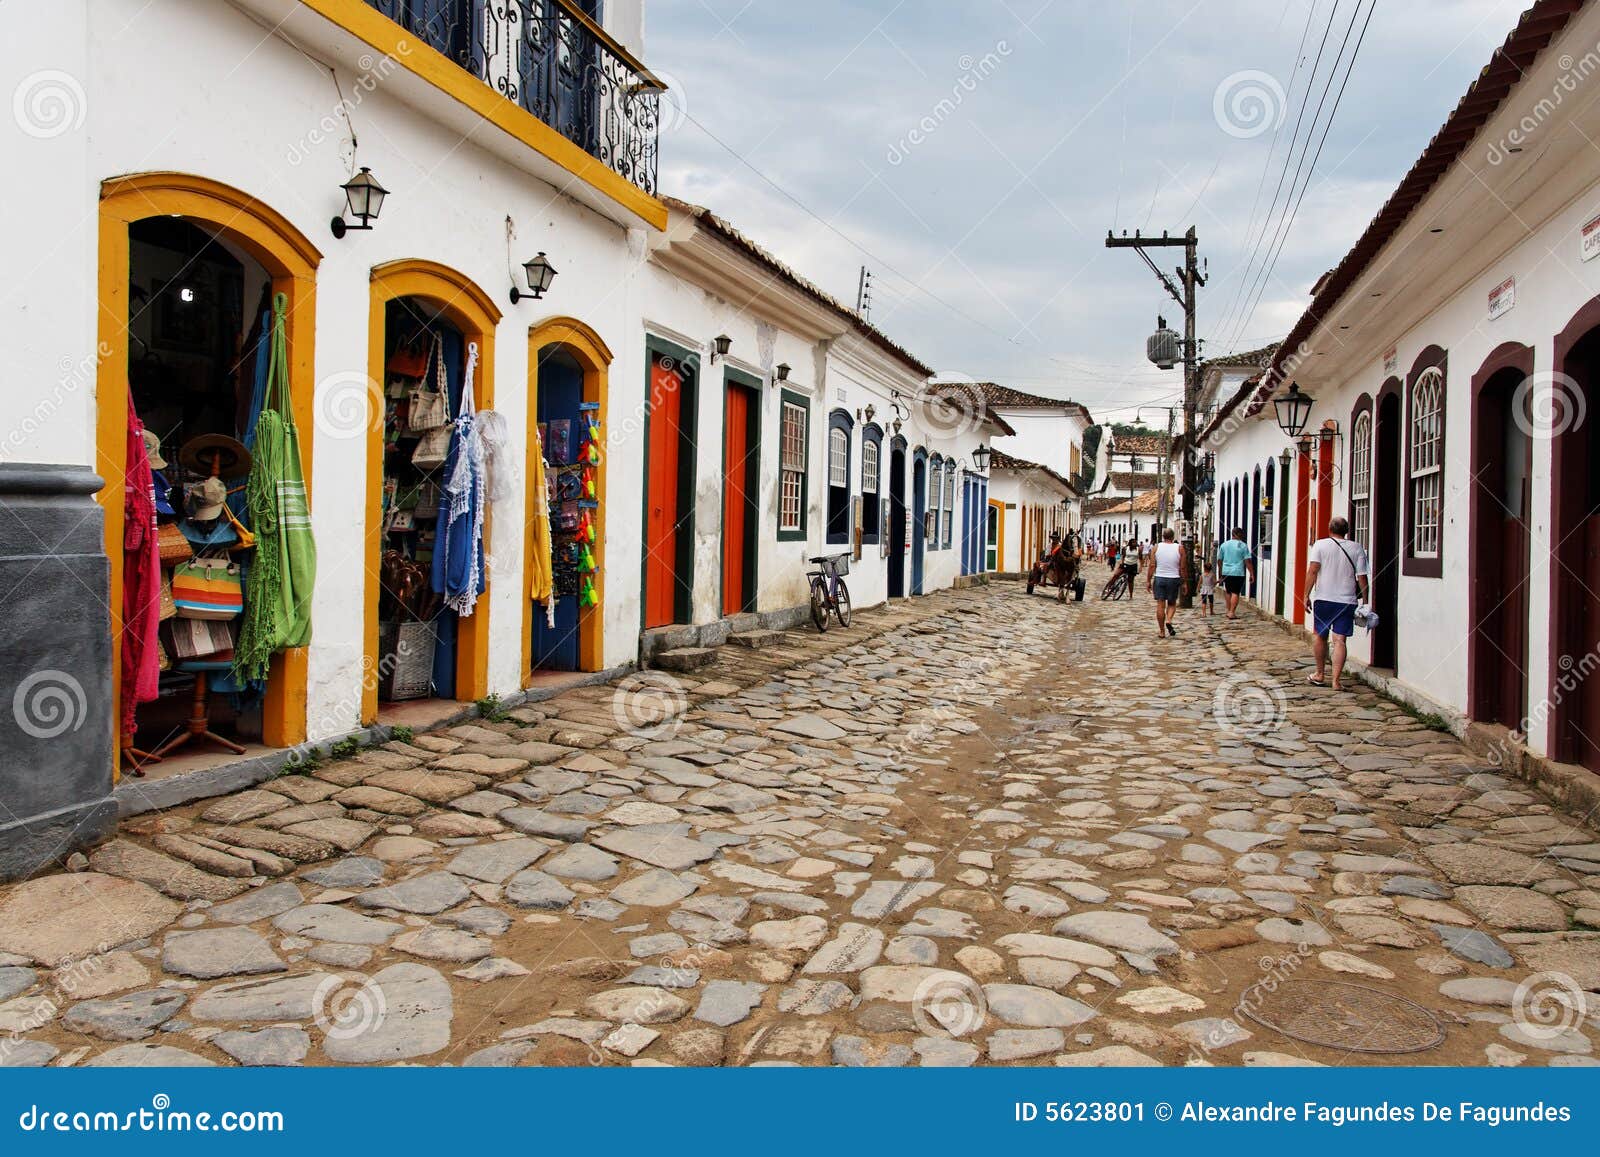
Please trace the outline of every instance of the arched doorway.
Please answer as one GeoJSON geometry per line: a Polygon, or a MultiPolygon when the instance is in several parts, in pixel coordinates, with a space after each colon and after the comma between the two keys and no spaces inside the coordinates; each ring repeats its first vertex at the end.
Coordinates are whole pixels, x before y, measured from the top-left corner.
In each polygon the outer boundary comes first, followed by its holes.
{"type": "Polygon", "coordinates": [[[887,580],[888,598],[904,597],[906,590],[906,551],[908,540],[907,512],[905,497],[906,459],[906,443],[903,437],[896,435],[891,445],[889,491],[889,531],[887,580]]]}
{"type": "Polygon", "coordinates": [[[1532,348],[1508,342],[1492,352],[1472,380],[1472,489],[1469,500],[1472,569],[1469,578],[1469,666],[1468,715],[1519,731],[1527,712],[1528,592],[1530,561],[1532,431],[1530,397],[1522,386],[1534,369],[1532,348]]]}
{"type": "Polygon", "coordinates": [[[1270,458],[1266,461],[1261,498],[1261,511],[1259,517],[1261,542],[1257,572],[1261,579],[1261,600],[1263,604],[1270,604],[1267,609],[1280,613],[1281,604],[1274,601],[1274,585],[1264,581],[1272,575],[1275,553],[1283,549],[1274,537],[1276,461],[1270,458]]]}
{"type": "MultiPolygon", "coordinates": [[[[646,342],[648,364],[646,378],[644,524],[642,575],[641,628],[648,630],[693,621],[694,499],[696,457],[694,437],[700,382],[698,357],[682,347],[651,335],[646,342]]],[[[791,406],[784,400],[782,413],[791,406]]]]}
{"type": "MultiPolygon", "coordinates": [[[[406,259],[373,267],[369,291],[369,378],[373,393],[388,379],[387,368],[392,352],[391,322],[402,315],[428,326],[437,322],[445,337],[456,334],[463,350],[476,343],[478,353],[471,383],[461,377],[465,363],[452,371],[461,390],[471,386],[478,411],[494,407],[494,334],[501,315],[489,295],[465,275],[433,261],[406,259]]],[[[386,525],[384,501],[386,461],[395,457],[386,451],[385,422],[374,415],[368,424],[367,464],[366,571],[362,720],[365,725],[379,721],[379,686],[384,672],[395,665],[394,657],[384,658],[380,645],[381,562],[385,547],[386,525]]],[[[488,694],[489,606],[487,589],[472,614],[456,621],[454,632],[447,636],[448,624],[440,624],[440,645],[454,650],[448,699],[471,702],[488,694]]],[[[490,551],[491,529],[487,519],[484,528],[484,551],[490,551]]],[[[381,406],[381,395],[371,400],[381,406]]]]}
{"type": "Polygon", "coordinates": [[[1371,574],[1372,609],[1379,616],[1379,626],[1372,634],[1371,653],[1372,666],[1392,670],[1397,667],[1398,639],[1398,579],[1400,571],[1401,467],[1402,408],[1399,378],[1390,378],[1380,390],[1376,404],[1373,474],[1371,496],[1372,523],[1371,574]]]}
{"type": "MultiPolygon", "coordinates": [[[[1247,524],[1252,556],[1259,560],[1261,556],[1262,535],[1261,498],[1261,471],[1258,466],[1252,473],[1249,484],[1248,497],[1247,524]]],[[[1252,568],[1249,579],[1249,597],[1253,600],[1258,599],[1258,583],[1261,573],[1260,561],[1252,568]]]]}
{"type": "MultiPolygon", "coordinates": [[[[536,602],[534,549],[542,549],[531,529],[539,504],[547,502],[547,495],[536,492],[534,470],[526,470],[525,521],[525,605],[530,615],[522,640],[524,686],[530,685],[538,671],[597,671],[603,668],[603,634],[605,575],[607,385],[612,353],[594,329],[573,318],[555,316],[530,327],[528,337],[528,465],[551,421],[567,421],[572,432],[592,419],[600,434],[600,461],[592,467],[597,486],[592,506],[581,507],[578,528],[587,512],[590,531],[587,544],[594,557],[592,606],[570,592],[553,590],[554,623],[543,598],[536,602]]],[[[551,521],[551,553],[577,537],[563,522],[559,509],[551,521]]],[[[569,433],[569,446],[577,449],[579,434],[569,433]]]]}
{"type": "MultiPolygon", "coordinates": [[[[285,329],[293,417],[299,433],[308,505],[311,496],[314,423],[315,272],[322,254],[287,219],[247,193],[212,180],[183,173],[152,172],[109,179],[101,184],[98,227],[98,338],[96,380],[96,469],[109,483],[97,496],[103,507],[106,550],[109,556],[113,690],[120,703],[123,580],[123,488],[118,480],[125,478],[129,393],[132,230],[137,223],[177,217],[247,255],[270,279],[271,293],[286,296],[285,329]]],[[[284,650],[273,658],[262,709],[262,742],[270,746],[291,746],[307,738],[307,648],[284,650]]],[[[182,342],[182,325],[175,327],[174,340],[182,342]]]]}
{"type": "Polygon", "coordinates": [[[924,579],[926,539],[927,481],[927,458],[925,450],[919,447],[914,453],[913,464],[911,530],[912,549],[911,562],[911,595],[920,595],[924,593],[924,579]]]}
{"type": "Polygon", "coordinates": [[[1552,441],[1552,595],[1550,641],[1551,718],[1549,749],[1554,758],[1600,771],[1600,679],[1586,676],[1600,642],[1600,605],[1591,593],[1600,587],[1600,422],[1593,420],[1600,404],[1600,297],[1582,307],[1554,341],[1555,379],[1549,384],[1550,398],[1540,400],[1550,413],[1552,441]]]}

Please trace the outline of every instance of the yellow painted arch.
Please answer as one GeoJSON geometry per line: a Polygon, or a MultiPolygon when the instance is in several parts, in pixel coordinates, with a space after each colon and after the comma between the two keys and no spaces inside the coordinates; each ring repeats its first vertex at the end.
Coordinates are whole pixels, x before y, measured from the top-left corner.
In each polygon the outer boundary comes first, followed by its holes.
{"type": "MultiPolygon", "coordinates": [[[[607,432],[608,372],[614,355],[595,329],[575,318],[554,316],[531,325],[528,332],[527,455],[538,453],[537,436],[540,352],[555,345],[576,359],[584,372],[583,400],[597,403],[602,438],[607,432]]],[[[596,475],[598,509],[596,513],[596,607],[579,611],[579,667],[586,672],[603,669],[603,623],[605,603],[605,539],[607,456],[604,449],[596,475]]],[[[534,471],[528,468],[524,532],[524,610],[530,617],[534,612],[532,605],[532,521],[537,504],[546,500],[534,492],[534,471]]],[[[532,680],[531,617],[522,627],[522,672],[525,686],[532,680]]]]}
{"type": "MultiPolygon", "coordinates": [[[[308,503],[311,499],[314,386],[315,274],[322,255],[288,219],[246,192],[208,178],[180,172],[160,171],[119,176],[102,181],[98,214],[96,470],[108,483],[100,493],[111,578],[112,672],[115,693],[120,702],[120,650],[122,593],[123,485],[126,467],[127,378],[130,257],[129,226],[153,217],[182,216],[214,230],[258,261],[271,277],[274,291],[287,297],[286,327],[293,412],[306,452],[304,467],[308,503]]],[[[274,657],[263,714],[263,739],[272,746],[289,746],[306,739],[306,649],[297,647],[274,657]]]]}
{"type": "MultiPolygon", "coordinates": [[[[386,306],[390,301],[412,296],[431,303],[470,342],[477,342],[479,353],[474,383],[476,408],[491,409],[494,402],[494,335],[502,314],[487,293],[468,276],[440,263],[421,259],[403,259],[373,267],[370,277],[368,374],[371,384],[368,404],[382,407],[385,376],[386,306]]],[[[365,725],[376,721],[378,712],[379,630],[379,571],[382,543],[383,421],[381,412],[368,421],[363,693],[361,719],[365,725]]],[[[482,600],[472,616],[459,623],[455,693],[458,700],[472,701],[488,693],[489,602],[482,600]]],[[[486,515],[485,541],[490,537],[489,519],[486,515]]]]}

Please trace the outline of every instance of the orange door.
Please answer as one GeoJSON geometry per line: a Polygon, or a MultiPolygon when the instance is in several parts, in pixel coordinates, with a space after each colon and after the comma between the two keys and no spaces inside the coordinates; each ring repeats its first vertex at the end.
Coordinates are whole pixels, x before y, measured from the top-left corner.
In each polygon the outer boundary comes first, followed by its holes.
{"type": "Polygon", "coordinates": [[[676,599],[676,564],[678,549],[678,486],[679,482],[682,404],[681,379],[672,360],[657,356],[652,359],[649,427],[645,578],[645,625],[647,629],[673,623],[676,599]]]}
{"type": "Polygon", "coordinates": [[[723,576],[723,614],[730,615],[742,613],[746,608],[746,569],[749,532],[752,526],[749,514],[750,489],[748,484],[750,443],[749,433],[750,397],[747,389],[730,384],[726,391],[724,431],[723,576]]]}

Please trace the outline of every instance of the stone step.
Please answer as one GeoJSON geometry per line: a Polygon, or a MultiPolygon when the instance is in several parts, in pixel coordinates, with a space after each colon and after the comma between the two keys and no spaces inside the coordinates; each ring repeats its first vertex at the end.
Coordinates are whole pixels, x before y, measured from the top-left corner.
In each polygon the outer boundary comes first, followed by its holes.
{"type": "Polygon", "coordinates": [[[742,632],[730,634],[728,641],[732,644],[751,649],[762,649],[768,646],[786,641],[786,633],[778,630],[756,629],[742,632]]]}
{"type": "Polygon", "coordinates": [[[653,666],[662,669],[683,672],[693,671],[707,666],[714,662],[718,653],[718,648],[700,647],[680,647],[658,652],[651,660],[653,666]]]}

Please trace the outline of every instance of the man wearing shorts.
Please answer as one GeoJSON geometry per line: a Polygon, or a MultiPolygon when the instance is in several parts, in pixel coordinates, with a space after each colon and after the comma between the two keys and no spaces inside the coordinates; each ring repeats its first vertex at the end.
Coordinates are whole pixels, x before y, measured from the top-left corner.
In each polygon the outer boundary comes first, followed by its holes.
{"type": "Polygon", "coordinates": [[[1164,638],[1177,635],[1172,622],[1180,595],[1184,568],[1184,548],[1176,542],[1174,529],[1169,528],[1163,531],[1162,542],[1153,548],[1147,588],[1154,593],[1158,635],[1164,638]]]}
{"type": "Polygon", "coordinates": [[[1239,527],[1232,532],[1232,537],[1217,547],[1217,560],[1223,582],[1228,620],[1236,620],[1239,598],[1244,593],[1247,576],[1253,578],[1254,564],[1243,527],[1239,527]]]}
{"type": "Polygon", "coordinates": [[[1308,682],[1324,687],[1324,673],[1328,658],[1330,634],[1332,638],[1332,689],[1342,691],[1341,678],[1347,655],[1346,640],[1353,632],[1356,606],[1366,598],[1369,572],[1368,558],[1361,545],[1347,540],[1348,522],[1342,516],[1330,519],[1327,537],[1318,540],[1309,550],[1306,580],[1310,593],[1306,605],[1313,618],[1315,673],[1308,682]]]}

